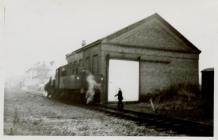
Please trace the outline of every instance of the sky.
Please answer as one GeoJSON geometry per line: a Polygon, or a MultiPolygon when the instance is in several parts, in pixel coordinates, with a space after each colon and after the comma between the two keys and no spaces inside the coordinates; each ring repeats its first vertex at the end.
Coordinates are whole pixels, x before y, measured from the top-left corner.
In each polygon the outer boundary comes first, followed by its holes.
{"type": "MultiPolygon", "coordinates": [[[[2,77],[11,77],[23,74],[30,66],[39,61],[55,61],[57,67],[66,63],[65,55],[81,47],[82,40],[84,40],[88,43],[104,37],[122,28],[147,17],[157,12],[161,16],[198,48],[202,51],[199,61],[199,70],[209,67],[216,67],[218,40],[218,0],[0,0],[0,89],[3,89],[2,77]]],[[[3,109],[1,109],[1,114],[3,114],[3,109]]],[[[3,101],[1,103],[3,107],[3,101]]]]}
{"type": "Polygon", "coordinates": [[[4,0],[0,0],[0,27],[1,31],[0,38],[0,70],[5,77],[22,74],[31,66],[38,61],[55,61],[57,66],[66,64],[65,55],[81,47],[82,40],[86,40],[87,44],[104,37],[122,28],[147,17],[155,13],[159,14],[198,48],[203,52],[200,55],[199,70],[209,67],[215,67],[216,54],[218,41],[218,1],[216,0],[159,0],[4,0]]]}

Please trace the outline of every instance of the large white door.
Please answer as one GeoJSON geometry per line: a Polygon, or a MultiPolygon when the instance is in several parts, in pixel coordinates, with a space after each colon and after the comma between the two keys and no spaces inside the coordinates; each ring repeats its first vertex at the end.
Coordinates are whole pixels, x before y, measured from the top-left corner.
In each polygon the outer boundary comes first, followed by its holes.
{"type": "Polygon", "coordinates": [[[118,93],[119,88],[121,88],[123,95],[124,100],[122,101],[138,101],[139,99],[139,62],[137,61],[122,60],[110,59],[109,62],[109,66],[108,93],[108,101],[117,101],[117,97],[114,97],[114,95],[118,93]]]}

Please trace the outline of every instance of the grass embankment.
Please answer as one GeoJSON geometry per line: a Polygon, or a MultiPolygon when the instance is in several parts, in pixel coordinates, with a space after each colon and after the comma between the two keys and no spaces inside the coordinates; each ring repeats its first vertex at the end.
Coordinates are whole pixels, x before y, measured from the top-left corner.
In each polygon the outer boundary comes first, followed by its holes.
{"type": "Polygon", "coordinates": [[[205,102],[201,95],[200,89],[199,86],[195,85],[187,84],[188,85],[183,84],[179,84],[179,85],[172,86],[166,89],[160,91],[156,91],[156,92],[152,94],[148,94],[145,98],[145,100],[149,103],[151,98],[155,106],[156,113],[157,113],[169,116],[177,117],[190,120],[204,122],[211,123],[212,119],[210,118],[212,117],[207,115],[207,110],[205,110],[205,102]]]}

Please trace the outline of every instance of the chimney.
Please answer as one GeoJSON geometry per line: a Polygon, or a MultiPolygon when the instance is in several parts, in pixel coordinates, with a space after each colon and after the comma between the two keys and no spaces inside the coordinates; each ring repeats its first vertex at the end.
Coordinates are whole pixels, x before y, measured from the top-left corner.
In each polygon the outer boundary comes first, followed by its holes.
{"type": "Polygon", "coordinates": [[[82,40],[81,46],[84,47],[86,45],[86,41],[84,40],[82,40]]]}

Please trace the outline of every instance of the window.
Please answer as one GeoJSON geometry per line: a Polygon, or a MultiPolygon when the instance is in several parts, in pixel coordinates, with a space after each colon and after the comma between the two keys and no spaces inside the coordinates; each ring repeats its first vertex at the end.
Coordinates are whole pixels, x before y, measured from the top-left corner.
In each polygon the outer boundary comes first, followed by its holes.
{"type": "Polygon", "coordinates": [[[87,70],[89,70],[90,72],[91,68],[90,57],[87,57],[86,60],[86,66],[87,70]]]}
{"type": "Polygon", "coordinates": [[[94,74],[97,74],[98,72],[98,55],[94,55],[93,58],[93,68],[92,66],[93,69],[92,70],[94,74]]]}
{"type": "Polygon", "coordinates": [[[67,75],[66,70],[64,67],[61,69],[61,76],[66,76],[67,75]]]}
{"type": "Polygon", "coordinates": [[[79,61],[79,66],[83,66],[83,64],[81,63],[83,63],[81,58],[79,61]]]}
{"type": "Polygon", "coordinates": [[[74,61],[74,68],[76,66],[77,62],[78,61],[74,61]]]}
{"type": "Polygon", "coordinates": [[[74,68],[72,68],[72,76],[74,73],[74,68]]]}
{"type": "Polygon", "coordinates": [[[78,74],[78,67],[76,67],[75,70],[75,74],[78,74]]]}

